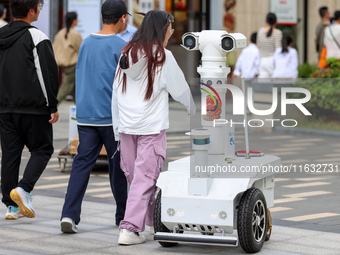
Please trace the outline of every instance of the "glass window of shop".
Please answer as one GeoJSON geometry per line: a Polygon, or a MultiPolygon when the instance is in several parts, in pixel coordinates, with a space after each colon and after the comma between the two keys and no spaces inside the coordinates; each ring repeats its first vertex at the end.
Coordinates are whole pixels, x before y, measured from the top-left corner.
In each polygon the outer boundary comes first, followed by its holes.
{"type": "Polygon", "coordinates": [[[191,31],[200,31],[203,29],[208,29],[206,20],[209,20],[207,16],[208,11],[207,8],[209,0],[133,0],[130,9],[133,14],[133,25],[138,28],[143,20],[143,16],[136,14],[136,12],[146,12],[153,9],[156,10],[163,9],[174,16],[174,22],[172,25],[174,32],[169,41],[167,48],[171,50],[186,77],[188,82],[191,83],[191,79],[199,77],[196,70],[199,62],[199,52],[188,52],[180,46],[182,42],[181,38],[184,33],[191,31]]]}
{"type": "Polygon", "coordinates": [[[133,25],[138,28],[143,20],[143,16],[136,14],[138,12],[146,12],[153,9],[157,10],[163,7],[165,11],[173,15],[175,20],[173,24],[174,32],[170,43],[178,44],[181,43],[181,38],[183,34],[189,31],[198,31],[206,28],[206,24],[201,22],[204,21],[206,16],[205,8],[204,7],[208,1],[196,0],[133,0],[132,13],[133,11],[133,25]]]}

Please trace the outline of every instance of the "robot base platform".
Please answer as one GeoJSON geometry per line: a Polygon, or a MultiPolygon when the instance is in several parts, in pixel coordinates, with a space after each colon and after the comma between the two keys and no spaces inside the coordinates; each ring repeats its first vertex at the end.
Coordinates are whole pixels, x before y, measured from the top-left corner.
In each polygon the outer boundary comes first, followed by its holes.
{"type": "Polygon", "coordinates": [[[193,161],[193,155],[170,163],[168,171],[161,173],[157,183],[159,190],[156,201],[155,212],[155,238],[162,246],[170,247],[180,243],[195,243],[211,245],[238,246],[238,242],[246,252],[256,252],[261,249],[265,240],[269,240],[271,232],[271,216],[268,207],[274,206],[274,173],[257,171],[251,172],[240,172],[241,166],[251,165],[260,167],[269,166],[280,166],[280,161],[279,157],[268,155],[247,159],[237,156],[232,163],[222,162],[222,157],[209,155],[209,163],[213,162],[234,166],[238,170],[232,173],[205,174],[201,175],[192,172],[190,166],[193,161]]]}

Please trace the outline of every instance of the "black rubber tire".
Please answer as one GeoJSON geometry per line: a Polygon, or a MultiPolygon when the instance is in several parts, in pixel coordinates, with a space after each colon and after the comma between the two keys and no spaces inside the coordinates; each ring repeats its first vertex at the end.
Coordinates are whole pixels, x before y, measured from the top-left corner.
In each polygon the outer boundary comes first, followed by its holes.
{"type": "Polygon", "coordinates": [[[255,253],[260,251],[265,241],[266,237],[267,227],[268,223],[267,218],[267,208],[265,198],[263,194],[259,189],[255,188],[251,188],[244,192],[238,207],[237,218],[237,224],[238,236],[240,244],[244,251],[248,253],[255,253]]]}
{"type": "MultiPolygon", "coordinates": [[[[160,232],[166,232],[170,233],[171,232],[161,221],[161,191],[160,189],[157,195],[155,203],[154,218],[154,227],[155,233],[160,232]]],[[[159,241],[159,244],[164,247],[173,247],[177,245],[179,243],[173,242],[163,242],[159,241]]]]}

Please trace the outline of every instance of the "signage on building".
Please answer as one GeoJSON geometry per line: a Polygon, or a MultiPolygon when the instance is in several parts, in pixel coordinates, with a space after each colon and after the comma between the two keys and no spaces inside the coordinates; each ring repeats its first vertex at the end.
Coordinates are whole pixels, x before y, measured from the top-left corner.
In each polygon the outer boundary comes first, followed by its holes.
{"type": "Polygon", "coordinates": [[[139,8],[140,12],[147,13],[149,11],[154,9],[154,1],[152,0],[139,0],[139,8]]]}
{"type": "Polygon", "coordinates": [[[78,24],[75,28],[81,35],[84,39],[92,33],[98,32],[101,27],[101,8],[102,0],[81,0],[83,1],[76,0],[68,0],[67,11],[69,12],[73,11],[77,12],[78,16],[78,24]]]}
{"type": "Polygon", "coordinates": [[[271,12],[275,13],[277,17],[277,24],[280,25],[296,25],[297,23],[297,0],[271,0],[271,4],[270,8],[271,12]]]}

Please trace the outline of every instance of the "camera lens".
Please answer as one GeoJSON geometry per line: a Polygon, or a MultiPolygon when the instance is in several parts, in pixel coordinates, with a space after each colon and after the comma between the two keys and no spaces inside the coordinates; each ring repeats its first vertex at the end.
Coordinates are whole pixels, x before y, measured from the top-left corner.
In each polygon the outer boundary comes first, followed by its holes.
{"type": "Polygon", "coordinates": [[[234,48],[234,44],[233,39],[229,37],[226,37],[222,39],[221,45],[222,49],[226,51],[230,51],[234,48]]]}
{"type": "Polygon", "coordinates": [[[191,49],[195,48],[196,44],[196,41],[194,37],[189,35],[190,36],[186,36],[184,40],[184,46],[189,47],[187,48],[191,49]]]}

